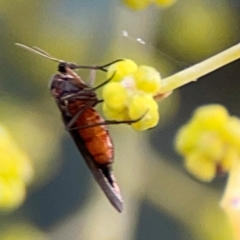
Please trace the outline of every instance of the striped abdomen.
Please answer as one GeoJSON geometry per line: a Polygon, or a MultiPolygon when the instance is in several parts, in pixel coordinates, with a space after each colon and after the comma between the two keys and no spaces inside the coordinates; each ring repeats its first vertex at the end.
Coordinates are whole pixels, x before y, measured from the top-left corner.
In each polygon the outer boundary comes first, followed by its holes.
{"type": "MultiPolygon", "coordinates": [[[[112,141],[109,134],[107,128],[103,125],[92,127],[76,130],[85,143],[85,146],[90,154],[91,154],[95,163],[100,166],[105,166],[111,164],[113,161],[114,154],[112,141]]],[[[98,113],[95,109],[91,107],[85,110],[79,117],[73,127],[74,128],[103,122],[104,120],[98,113]]],[[[79,110],[81,108],[85,105],[85,102],[80,100],[69,101],[68,110],[73,117],[79,110]]]]}

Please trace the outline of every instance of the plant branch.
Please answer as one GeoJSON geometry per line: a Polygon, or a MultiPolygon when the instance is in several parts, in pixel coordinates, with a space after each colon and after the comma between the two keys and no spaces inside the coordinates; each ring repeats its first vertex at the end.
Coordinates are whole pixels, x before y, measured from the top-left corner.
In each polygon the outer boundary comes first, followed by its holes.
{"type": "Polygon", "coordinates": [[[162,94],[173,90],[193,81],[195,81],[199,78],[223,66],[240,58],[240,44],[238,44],[212,57],[189,68],[179,72],[173,75],[162,80],[162,86],[160,90],[159,94],[162,94]]]}

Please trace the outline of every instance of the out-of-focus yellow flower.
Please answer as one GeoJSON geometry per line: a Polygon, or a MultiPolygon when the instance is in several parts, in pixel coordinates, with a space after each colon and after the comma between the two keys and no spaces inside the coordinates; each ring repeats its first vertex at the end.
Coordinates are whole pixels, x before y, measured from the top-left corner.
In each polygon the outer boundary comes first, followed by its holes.
{"type": "Polygon", "coordinates": [[[114,74],[113,82],[106,84],[103,88],[102,96],[104,101],[103,108],[103,112],[108,119],[120,121],[132,121],[139,120],[136,122],[130,125],[136,130],[142,131],[156,126],[159,120],[158,106],[154,98],[155,94],[160,91],[161,83],[160,73],[152,67],[146,66],[138,66],[131,60],[127,59],[116,63],[109,67],[107,74],[109,78],[114,74]]]}
{"type": "Polygon", "coordinates": [[[224,139],[234,146],[235,147],[239,149],[240,149],[240,143],[239,139],[240,133],[240,120],[236,117],[231,117],[228,122],[226,126],[226,128],[224,128],[223,135],[224,139]]]}
{"type": "Polygon", "coordinates": [[[174,4],[174,2],[175,4],[177,0],[154,0],[157,6],[162,7],[168,7],[174,4]]]}
{"type": "Polygon", "coordinates": [[[160,7],[168,7],[175,3],[177,1],[175,0],[123,0],[124,3],[129,7],[134,10],[141,10],[147,7],[152,4],[154,4],[160,7]]]}
{"type": "Polygon", "coordinates": [[[9,222],[5,222],[0,225],[1,230],[0,233],[0,239],[3,240],[45,240],[49,239],[46,235],[45,233],[38,229],[30,223],[24,222],[23,220],[20,222],[12,222],[14,221],[9,222]]]}
{"type": "Polygon", "coordinates": [[[187,170],[192,174],[198,177],[200,180],[205,181],[211,181],[215,176],[216,172],[216,168],[214,164],[212,163],[211,159],[206,157],[205,155],[196,151],[187,155],[185,159],[185,163],[184,163],[187,170]]]}
{"type": "Polygon", "coordinates": [[[225,108],[220,105],[214,104],[212,105],[204,106],[197,109],[193,115],[192,119],[178,131],[175,142],[176,150],[184,157],[187,170],[198,178],[203,181],[211,181],[215,176],[219,168],[226,172],[230,170],[232,166],[232,160],[240,157],[240,151],[239,147],[240,137],[240,120],[235,117],[230,116],[225,108]]]}
{"type": "Polygon", "coordinates": [[[28,157],[17,145],[7,131],[4,126],[0,125],[0,210],[9,210],[13,209],[17,207],[22,203],[25,198],[26,192],[26,186],[31,180],[33,176],[33,170],[28,157]]]}
{"type": "Polygon", "coordinates": [[[195,122],[196,127],[197,126],[201,125],[202,128],[208,130],[218,130],[224,128],[224,127],[227,123],[229,120],[229,116],[227,111],[223,106],[215,104],[216,105],[211,105],[203,106],[195,110],[194,117],[193,115],[192,122],[195,122]]]}
{"type": "Polygon", "coordinates": [[[124,3],[129,7],[134,10],[141,10],[149,6],[150,2],[149,0],[123,0],[124,3]]]}

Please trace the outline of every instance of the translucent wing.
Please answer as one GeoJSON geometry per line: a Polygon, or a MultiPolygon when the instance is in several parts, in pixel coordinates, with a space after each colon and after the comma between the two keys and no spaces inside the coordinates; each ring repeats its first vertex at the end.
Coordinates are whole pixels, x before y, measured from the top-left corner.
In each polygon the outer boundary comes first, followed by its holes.
{"type": "MultiPolygon", "coordinates": [[[[115,180],[115,178],[111,170],[109,169],[113,182],[113,186],[112,186],[104,175],[101,169],[97,167],[92,158],[92,157],[87,150],[84,145],[84,143],[77,131],[71,131],[70,133],[75,142],[85,161],[87,165],[91,171],[94,177],[110,202],[119,212],[123,212],[123,202],[119,188],[115,180]]],[[[63,115],[63,119],[66,125],[68,122],[68,118],[63,115]]]]}

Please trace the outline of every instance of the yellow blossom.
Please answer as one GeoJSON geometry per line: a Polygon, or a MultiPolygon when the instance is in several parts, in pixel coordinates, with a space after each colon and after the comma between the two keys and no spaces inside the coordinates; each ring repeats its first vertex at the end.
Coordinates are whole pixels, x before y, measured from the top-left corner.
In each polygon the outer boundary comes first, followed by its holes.
{"type": "Polygon", "coordinates": [[[130,104],[129,105],[129,115],[131,120],[137,119],[142,117],[143,115],[143,118],[137,122],[132,124],[132,127],[136,130],[145,130],[156,126],[159,120],[158,106],[156,102],[151,96],[146,95],[140,96],[142,95],[135,95],[132,99],[130,104]]]}
{"type": "Polygon", "coordinates": [[[198,177],[200,180],[205,181],[211,181],[215,176],[216,172],[216,168],[214,164],[212,163],[211,159],[206,158],[206,156],[205,156],[199,152],[196,151],[186,156],[185,162],[185,166],[188,171],[192,174],[198,177]]]}
{"type": "Polygon", "coordinates": [[[195,112],[192,121],[194,122],[195,120],[197,124],[202,125],[200,126],[202,129],[211,130],[218,130],[226,125],[229,118],[227,110],[222,106],[221,105],[213,104],[214,105],[209,105],[198,108],[195,112]]]}
{"type": "Polygon", "coordinates": [[[20,179],[16,177],[0,177],[0,208],[2,208],[4,210],[13,209],[17,207],[22,203],[24,199],[26,194],[25,183],[20,179]]]}
{"type": "Polygon", "coordinates": [[[103,89],[102,94],[102,96],[105,101],[104,101],[108,108],[115,110],[119,112],[123,111],[125,108],[126,103],[127,99],[128,96],[127,91],[122,85],[120,82],[110,82],[110,83],[106,85],[103,89]]]}
{"type": "Polygon", "coordinates": [[[155,4],[160,7],[168,7],[174,4],[174,2],[175,4],[177,0],[155,0],[155,4]]]}
{"type": "Polygon", "coordinates": [[[123,1],[126,5],[134,10],[141,10],[147,7],[151,4],[155,4],[160,7],[168,7],[175,3],[177,1],[175,0],[123,0],[123,1]]]}
{"type": "Polygon", "coordinates": [[[231,117],[223,106],[217,104],[213,104],[198,108],[190,121],[179,130],[176,136],[175,142],[176,150],[185,158],[185,165],[189,172],[190,172],[198,178],[204,181],[210,181],[215,177],[216,169],[219,168],[224,171],[229,171],[232,166],[233,159],[236,159],[236,155],[240,160],[240,152],[239,148],[240,136],[240,120],[235,117],[231,117]]]}
{"type": "Polygon", "coordinates": [[[129,59],[124,59],[124,60],[111,65],[108,69],[107,74],[107,78],[109,78],[113,76],[114,75],[114,77],[112,79],[112,81],[121,81],[123,77],[124,77],[131,74],[137,70],[137,66],[135,62],[129,59]]]}
{"type": "Polygon", "coordinates": [[[33,170],[28,157],[17,145],[7,131],[4,126],[0,125],[0,166],[1,164],[0,173],[0,210],[10,210],[15,208],[19,206],[24,200],[26,193],[26,186],[31,180],[33,176],[33,170]]]}
{"type": "Polygon", "coordinates": [[[154,97],[161,87],[161,81],[159,72],[152,67],[146,66],[142,66],[138,67],[132,60],[129,59],[116,63],[110,66],[107,73],[108,76],[115,74],[113,80],[103,87],[102,96],[104,101],[103,108],[103,112],[108,119],[119,121],[131,121],[140,120],[130,125],[136,130],[142,131],[156,126],[159,120],[158,106],[154,97]]]}
{"type": "Polygon", "coordinates": [[[152,67],[146,66],[140,66],[134,74],[134,78],[136,79],[136,86],[139,90],[143,90],[144,91],[155,95],[155,94],[159,92],[161,84],[161,80],[160,75],[158,71],[152,67]]]}
{"type": "Polygon", "coordinates": [[[225,127],[223,131],[223,136],[226,141],[230,143],[228,144],[232,144],[239,149],[240,149],[240,120],[236,117],[231,117],[225,127]]]}
{"type": "Polygon", "coordinates": [[[149,0],[123,0],[124,3],[129,7],[135,10],[141,10],[147,7],[149,7],[147,6],[151,3],[150,2],[149,0]]]}
{"type": "Polygon", "coordinates": [[[102,108],[105,115],[107,119],[112,120],[120,121],[129,120],[129,117],[127,112],[127,108],[121,111],[113,110],[110,108],[104,103],[103,102],[102,108]]]}
{"type": "Polygon", "coordinates": [[[239,150],[234,147],[229,147],[229,148],[226,152],[221,162],[221,166],[223,171],[227,172],[231,170],[231,168],[233,165],[234,160],[238,158],[239,158],[240,155],[239,150]]]}
{"type": "Polygon", "coordinates": [[[194,150],[195,146],[195,144],[197,141],[199,137],[199,128],[190,122],[190,123],[181,127],[178,131],[178,133],[176,137],[175,145],[176,149],[180,154],[185,155],[189,153],[194,150]]]}

